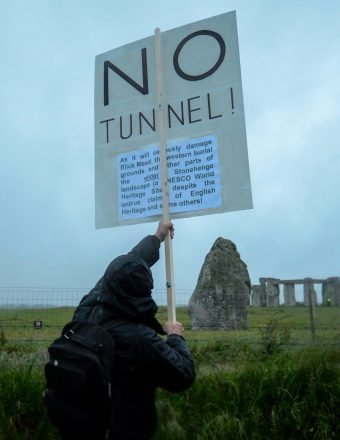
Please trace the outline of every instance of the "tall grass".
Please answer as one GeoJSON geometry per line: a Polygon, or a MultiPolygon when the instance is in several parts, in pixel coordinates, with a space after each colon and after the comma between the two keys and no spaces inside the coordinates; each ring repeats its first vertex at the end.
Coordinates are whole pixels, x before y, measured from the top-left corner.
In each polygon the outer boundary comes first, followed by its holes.
{"type": "Polygon", "coordinates": [[[156,439],[195,439],[199,440],[238,439],[270,440],[281,439],[340,439],[340,376],[339,369],[340,353],[322,353],[309,350],[304,352],[284,353],[266,359],[243,363],[231,370],[217,368],[209,374],[200,373],[192,389],[179,395],[172,395],[163,391],[158,392],[158,407],[160,421],[156,439]]]}
{"type": "MultiPolygon", "coordinates": [[[[324,347],[319,343],[303,348],[296,344],[291,344],[292,330],[300,326],[305,342],[311,337],[309,331],[305,332],[306,317],[298,310],[279,309],[275,311],[265,310],[250,310],[250,322],[257,327],[241,332],[197,332],[186,330],[187,340],[193,352],[198,372],[196,381],[191,389],[183,393],[172,394],[160,389],[157,393],[158,427],[154,440],[299,440],[303,439],[324,440],[340,439],[340,348],[338,340],[338,327],[333,330],[328,339],[335,342],[324,347]]],[[[13,336],[14,330],[4,326],[0,330],[0,440],[55,440],[60,437],[49,424],[42,397],[45,385],[43,366],[46,360],[47,339],[56,337],[71,313],[68,309],[60,312],[59,321],[60,326],[52,327],[52,321],[45,320],[43,329],[37,331],[18,328],[20,332],[26,331],[25,338],[13,336]]],[[[184,309],[179,311],[179,318],[188,329],[189,322],[184,309]]],[[[334,313],[334,326],[339,319],[339,307],[334,313]]]]}
{"type": "Polygon", "coordinates": [[[44,379],[41,369],[35,368],[27,365],[18,367],[6,367],[2,363],[0,373],[0,440],[49,440],[58,438],[49,424],[45,410],[42,404],[42,394],[44,387],[44,379]]]}
{"type": "MultiPolygon", "coordinates": [[[[323,440],[340,438],[340,350],[330,351],[313,349],[294,351],[282,351],[269,356],[260,350],[255,352],[245,346],[239,353],[234,346],[213,345],[205,347],[199,354],[199,347],[193,348],[197,361],[198,375],[195,383],[191,389],[183,393],[172,394],[160,389],[157,394],[157,408],[159,419],[158,429],[154,440],[217,440],[232,439],[277,440],[308,439],[323,440]]],[[[42,398],[45,383],[41,363],[28,365],[28,363],[6,366],[2,360],[0,364],[0,440],[55,440],[59,437],[48,422],[42,398]]]]}

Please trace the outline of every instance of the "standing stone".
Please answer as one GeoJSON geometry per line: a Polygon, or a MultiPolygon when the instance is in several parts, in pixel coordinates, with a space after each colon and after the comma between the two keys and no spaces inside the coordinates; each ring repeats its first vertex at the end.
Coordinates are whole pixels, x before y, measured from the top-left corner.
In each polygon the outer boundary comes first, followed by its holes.
{"type": "Polygon", "coordinates": [[[278,282],[274,279],[268,278],[266,287],[267,289],[267,306],[270,307],[277,307],[280,305],[279,296],[280,291],[279,290],[279,286],[278,282]]]}
{"type": "Polygon", "coordinates": [[[310,305],[309,296],[309,289],[313,290],[312,291],[312,295],[313,301],[316,306],[317,302],[317,293],[314,287],[314,285],[311,278],[305,278],[304,281],[303,289],[304,295],[304,304],[305,306],[309,306],[310,305]]]}
{"type": "Polygon", "coordinates": [[[261,286],[259,285],[254,285],[252,286],[251,299],[251,305],[254,307],[260,307],[261,305],[261,286]]]}
{"type": "Polygon", "coordinates": [[[190,299],[188,312],[191,318],[193,329],[246,329],[248,325],[248,316],[247,307],[249,303],[251,284],[246,264],[242,261],[234,243],[231,241],[220,237],[216,240],[208,254],[207,254],[199,275],[196,287],[190,299]]]}
{"type": "Polygon", "coordinates": [[[335,305],[339,306],[340,304],[340,278],[338,277],[331,277],[327,279],[326,279],[322,285],[322,303],[327,306],[327,301],[329,297],[330,303],[330,305],[335,305]]]}
{"type": "Polygon", "coordinates": [[[255,307],[266,307],[266,292],[261,285],[254,285],[252,286],[251,299],[251,305],[255,307]]]}
{"type": "Polygon", "coordinates": [[[262,277],[263,278],[259,278],[260,283],[261,297],[261,305],[262,307],[266,307],[267,305],[267,294],[266,279],[262,277]]]}
{"type": "Polygon", "coordinates": [[[295,288],[295,284],[291,283],[284,283],[284,302],[285,306],[294,306],[296,305],[295,288]]]}

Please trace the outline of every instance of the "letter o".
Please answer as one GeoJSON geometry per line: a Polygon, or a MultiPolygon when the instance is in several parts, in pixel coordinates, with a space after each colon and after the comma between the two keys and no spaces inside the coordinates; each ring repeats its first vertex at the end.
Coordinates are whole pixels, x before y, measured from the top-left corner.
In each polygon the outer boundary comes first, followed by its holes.
{"type": "Polygon", "coordinates": [[[219,68],[223,61],[225,57],[226,49],[225,43],[221,35],[216,32],[209,30],[201,30],[190,34],[181,41],[174,52],[173,61],[174,68],[177,74],[184,79],[190,81],[198,81],[206,78],[211,75],[219,68]],[[218,59],[212,68],[205,72],[201,74],[197,75],[190,75],[186,73],[180,68],[179,63],[179,56],[182,49],[187,42],[193,38],[200,35],[207,35],[213,37],[218,43],[220,47],[220,54],[218,59]]]}

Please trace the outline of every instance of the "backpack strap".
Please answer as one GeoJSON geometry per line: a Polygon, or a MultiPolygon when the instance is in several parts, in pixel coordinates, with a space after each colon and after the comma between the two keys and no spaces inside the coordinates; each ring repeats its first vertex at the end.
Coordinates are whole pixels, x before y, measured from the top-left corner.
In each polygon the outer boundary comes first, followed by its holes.
{"type": "Polygon", "coordinates": [[[100,347],[96,344],[90,342],[85,338],[84,337],[77,334],[71,329],[67,331],[62,335],[66,338],[73,341],[91,350],[98,352],[100,351],[100,347]]]}
{"type": "Polygon", "coordinates": [[[113,318],[102,324],[97,321],[96,316],[98,308],[102,305],[98,304],[96,304],[92,309],[88,319],[88,321],[93,322],[101,327],[107,331],[111,330],[114,326],[114,323],[117,322],[121,321],[121,322],[125,321],[121,318],[113,318]]]}
{"type": "Polygon", "coordinates": [[[94,322],[95,320],[95,318],[99,305],[100,304],[96,304],[92,309],[90,314],[88,320],[94,322]]]}

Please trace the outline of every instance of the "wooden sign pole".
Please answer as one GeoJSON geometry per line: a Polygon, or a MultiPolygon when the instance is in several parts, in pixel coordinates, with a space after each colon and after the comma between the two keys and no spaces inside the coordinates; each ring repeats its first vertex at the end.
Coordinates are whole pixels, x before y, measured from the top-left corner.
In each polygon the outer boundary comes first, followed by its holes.
{"type": "MultiPolygon", "coordinates": [[[[167,164],[166,152],[167,142],[164,119],[164,104],[163,81],[162,59],[161,46],[161,33],[158,27],[155,31],[155,48],[156,70],[157,85],[158,107],[157,105],[158,113],[159,139],[160,141],[160,161],[161,171],[162,193],[163,215],[163,222],[165,223],[170,222],[169,205],[169,198],[167,164]]],[[[172,323],[176,323],[175,287],[174,282],[173,264],[172,241],[169,233],[165,240],[166,279],[168,314],[168,321],[172,323]]]]}

